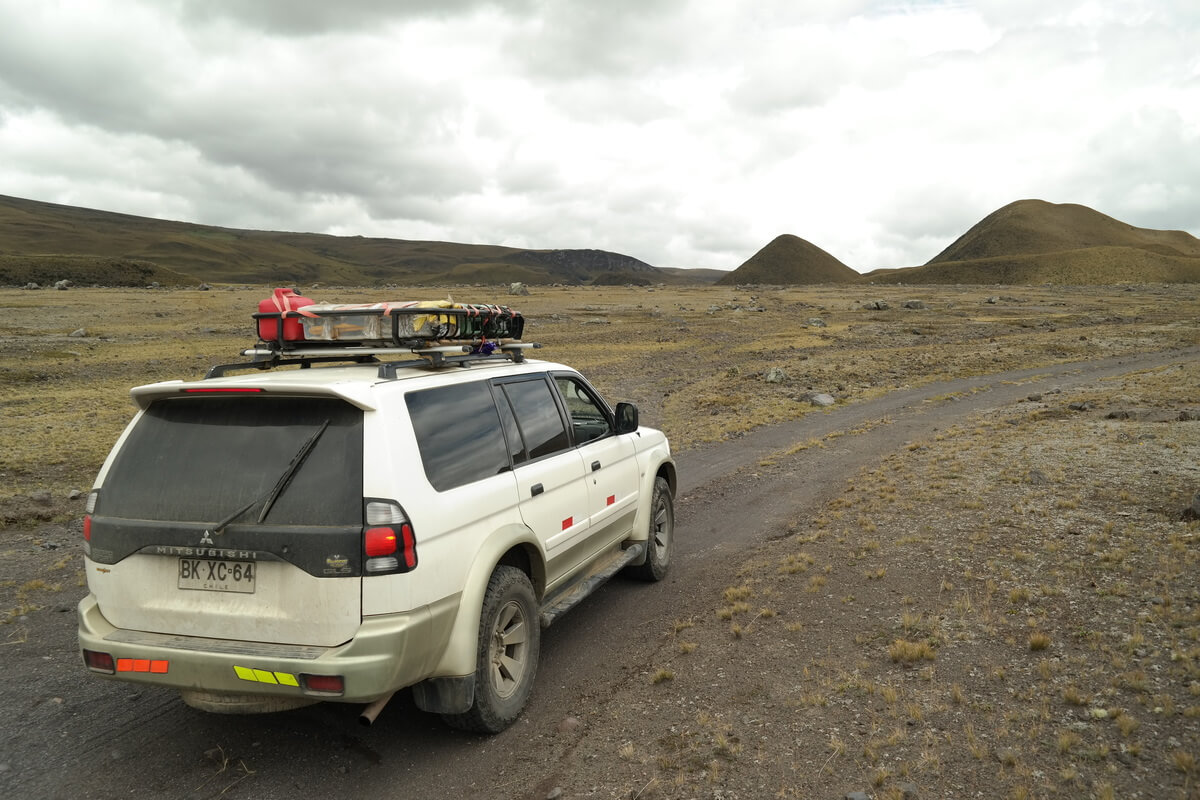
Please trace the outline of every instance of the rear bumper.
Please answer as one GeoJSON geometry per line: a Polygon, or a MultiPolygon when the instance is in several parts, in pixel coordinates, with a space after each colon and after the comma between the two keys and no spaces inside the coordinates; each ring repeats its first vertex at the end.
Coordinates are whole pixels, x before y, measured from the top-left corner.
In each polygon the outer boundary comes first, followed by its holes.
{"type": "Polygon", "coordinates": [[[118,670],[114,673],[91,671],[101,677],[185,689],[196,689],[220,693],[303,698],[338,702],[367,703],[424,679],[439,659],[458,605],[458,595],[443,600],[437,605],[408,612],[365,618],[353,639],[336,647],[273,644],[142,632],[115,628],[105,619],[91,593],[78,606],[79,648],[110,654],[118,670]],[[343,676],[345,691],[340,696],[305,690],[304,679],[306,675],[343,676]]]}

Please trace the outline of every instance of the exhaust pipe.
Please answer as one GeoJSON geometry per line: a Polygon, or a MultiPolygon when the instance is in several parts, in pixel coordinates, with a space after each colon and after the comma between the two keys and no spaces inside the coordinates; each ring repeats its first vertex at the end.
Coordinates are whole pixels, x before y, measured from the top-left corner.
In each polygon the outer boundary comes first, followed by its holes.
{"type": "Polygon", "coordinates": [[[394,691],[376,700],[364,707],[359,716],[359,724],[365,727],[371,727],[375,720],[384,707],[390,700],[394,694],[394,691]]]}

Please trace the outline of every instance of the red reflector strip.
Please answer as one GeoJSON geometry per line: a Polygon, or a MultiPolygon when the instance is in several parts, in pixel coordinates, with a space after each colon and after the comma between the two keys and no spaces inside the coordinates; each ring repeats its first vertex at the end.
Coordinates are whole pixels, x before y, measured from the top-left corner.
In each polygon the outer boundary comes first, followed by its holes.
{"type": "Polygon", "coordinates": [[[92,519],[90,515],[84,517],[83,526],[83,530],[82,530],[84,541],[90,541],[91,535],[92,519]]]}
{"type": "Polygon", "coordinates": [[[127,658],[118,658],[116,665],[116,672],[134,672],[145,673],[166,674],[169,669],[169,661],[165,660],[133,659],[127,658]]]}
{"type": "Polygon", "coordinates": [[[401,534],[403,542],[403,556],[406,569],[413,569],[416,565],[416,561],[415,538],[411,526],[404,524],[401,529],[401,534]]]}
{"type": "Polygon", "coordinates": [[[615,495],[611,495],[609,496],[608,496],[606,501],[606,505],[613,505],[615,502],[615,495]]]}
{"type": "Polygon", "coordinates": [[[252,388],[248,387],[238,388],[222,388],[215,387],[211,388],[189,388],[182,390],[186,393],[258,393],[266,391],[261,388],[252,388]]]}
{"type": "Polygon", "coordinates": [[[573,524],[573,517],[568,517],[562,521],[562,530],[566,530],[570,528],[573,524]]]}

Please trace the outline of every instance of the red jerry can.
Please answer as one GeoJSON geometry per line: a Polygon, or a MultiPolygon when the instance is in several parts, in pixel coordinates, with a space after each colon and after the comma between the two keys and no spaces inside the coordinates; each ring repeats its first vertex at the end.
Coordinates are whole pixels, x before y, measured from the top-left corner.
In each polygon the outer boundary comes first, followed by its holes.
{"type": "Polygon", "coordinates": [[[300,316],[294,313],[299,308],[314,304],[313,300],[296,294],[294,290],[289,288],[275,288],[271,298],[260,301],[258,309],[260,313],[270,315],[257,318],[258,335],[262,341],[280,341],[278,324],[282,321],[282,341],[303,341],[305,337],[300,316]]]}

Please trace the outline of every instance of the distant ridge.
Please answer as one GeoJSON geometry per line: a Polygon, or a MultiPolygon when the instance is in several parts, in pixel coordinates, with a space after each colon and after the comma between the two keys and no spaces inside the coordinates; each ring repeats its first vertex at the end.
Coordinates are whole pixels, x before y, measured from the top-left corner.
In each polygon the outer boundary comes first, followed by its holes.
{"type": "Polygon", "coordinates": [[[559,249],[537,250],[501,246],[234,229],[171,221],[42,202],[0,195],[0,284],[15,285],[67,278],[80,284],[137,285],[152,279],[165,285],[202,282],[273,283],[280,285],[315,282],[365,285],[387,283],[505,283],[516,281],[539,284],[566,283],[581,284],[614,279],[640,283],[688,283],[688,277],[670,274],[630,256],[594,249],[559,249]]]}
{"type": "Polygon", "coordinates": [[[717,281],[717,285],[758,284],[790,285],[796,284],[850,283],[858,280],[859,274],[825,251],[802,238],[789,234],[779,235],[739,267],[717,281]]]}

